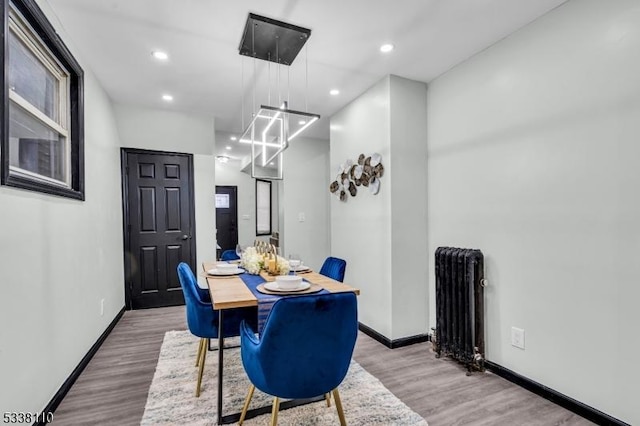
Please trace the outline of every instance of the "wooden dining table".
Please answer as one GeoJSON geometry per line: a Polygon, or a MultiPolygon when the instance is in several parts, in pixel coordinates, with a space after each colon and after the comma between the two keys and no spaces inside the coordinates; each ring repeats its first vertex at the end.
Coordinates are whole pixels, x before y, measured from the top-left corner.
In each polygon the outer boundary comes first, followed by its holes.
{"type": "MultiPolygon", "coordinates": [[[[229,309],[258,306],[258,300],[239,275],[227,276],[210,275],[205,272],[216,268],[216,262],[203,262],[203,274],[206,278],[214,310],[219,311],[219,320],[218,329],[223,331],[224,312],[229,309]]],[[[237,422],[240,416],[240,412],[226,415],[222,414],[223,380],[224,340],[223,334],[219,332],[218,347],[218,367],[217,424],[227,424],[237,422]]],[[[350,285],[337,281],[313,271],[299,273],[306,281],[318,285],[330,293],[353,292],[359,296],[360,290],[350,285]]],[[[271,407],[263,407],[247,411],[246,419],[270,412],[271,407]]],[[[325,399],[323,395],[316,399],[297,401],[291,401],[281,404],[282,409],[288,408],[317,400],[325,399]]],[[[272,281],[276,278],[262,271],[261,276],[266,281],[272,281]]]]}

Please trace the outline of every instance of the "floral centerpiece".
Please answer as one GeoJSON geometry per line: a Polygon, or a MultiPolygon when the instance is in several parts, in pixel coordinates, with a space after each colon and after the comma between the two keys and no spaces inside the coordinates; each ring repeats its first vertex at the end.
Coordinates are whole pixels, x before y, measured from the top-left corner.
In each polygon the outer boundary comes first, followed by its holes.
{"type": "Polygon", "coordinates": [[[249,273],[255,275],[259,274],[260,270],[264,267],[264,259],[262,255],[258,253],[257,249],[254,247],[249,247],[245,249],[242,255],[240,265],[249,273]]]}
{"type": "Polygon", "coordinates": [[[240,263],[247,273],[257,275],[264,269],[271,274],[276,275],[285,275],[289,273],[290,269],[289,262],[283,257],[267,253],[260,253],[256,247],[248,247],[242,254],[241,261],[240,263]]]}
{"type": "Polygon", "coordinates": [[[277,264],[276,262],[277,270],[277,275],[285,275],[289,274],[290,269],[290,265],[288,261],[284,258],[280,256],[277,256],[277,264]]]}

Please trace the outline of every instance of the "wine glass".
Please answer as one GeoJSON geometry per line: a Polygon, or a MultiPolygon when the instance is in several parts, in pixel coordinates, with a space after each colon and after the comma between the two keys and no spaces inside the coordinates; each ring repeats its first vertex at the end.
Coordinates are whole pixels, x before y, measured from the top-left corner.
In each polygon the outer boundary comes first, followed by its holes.
{"type": "Polygon", "coordinates": [[[236,253],[239,258],[242,258],[242,255],[244,251],[244,247],[242,246],[243,245],[237,244],[235,249],[236,253]]]}
{"type": "Polygon", "coordinates": [[[296,272],[301,263],[300,257],[298,254],[290,253],[289,256],[289,264],[291,268],[291,269],[294,273],[295,276],[296,272]]]}

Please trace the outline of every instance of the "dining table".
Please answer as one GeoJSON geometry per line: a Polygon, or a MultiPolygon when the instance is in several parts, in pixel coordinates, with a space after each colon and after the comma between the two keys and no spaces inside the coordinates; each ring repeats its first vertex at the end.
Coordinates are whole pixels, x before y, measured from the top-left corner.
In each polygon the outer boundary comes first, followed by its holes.
{"type": "MultiPolygon", "coordinates": [[[[218,330],[223,330],[224,312],[230,309],[259,306],[259,299],[251,288],[258,282],[266,283],[275,280],[275,276],[269,275],[266,271],[262,271],[259,276],[251,275],[245,272],[234,275],[213,275],[206,272],[215,269],[218,262],[203,262],[203,275],[206,279],[211,297],[213,309],[218,311],[219,319],[218,330]]],[[[224,336],[219,332],[218,345],[217,424],[227,424],[237,422],[240,417],[240,412],[223,415],[223,386],[224,336]]],[[[310,270],[298,272],[307,282],[323,287],[322,293],[354,292],[356,296],[360,294],[360,289],[310,270]]],[[[287,401],[281,404],[281,408],[284,409],[324,399],[324,395],[305,400],[297,400],[287,401]]],[[[249,410],[245,418],[247,419],[271,412],[271,407],[267,406],[249,410]]],[[[279,297],[299,297],[293,294],[279,297]]]]}

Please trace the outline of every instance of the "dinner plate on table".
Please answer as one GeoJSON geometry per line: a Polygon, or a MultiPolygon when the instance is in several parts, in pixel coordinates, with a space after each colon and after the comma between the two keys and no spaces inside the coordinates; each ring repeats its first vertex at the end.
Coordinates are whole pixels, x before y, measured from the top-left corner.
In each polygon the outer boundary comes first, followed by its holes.
{"type": "Polygon", "coordinates": [[[216,268],[211,269],[206,271],[208,275],[219,276],[228,276],[237,275],[241,274],[245,272],[244,269],[238,267],[238,268],[227,271],[227,270],[223,271],[216,268]]]}
{"type": "Polygon", "coordinates": [[[311,284],[308,282],[303,281],[298,287],[292,289],[286,288],[288,289],[283,289],[278,286],[277,282],[273,281],[275,282],[268,282],[264,284],[264,286],[267,290],[277,292],[293,292],[302,291],[306,290],[310,288],[311,284]]]}
{"type": "Polygon", "coordinates": [[[301,266],[293,267],[292,266],[291,271],[296,272],[305,272],[310,271],[310,268],[308,266],[302,265],[301,266]]]}

